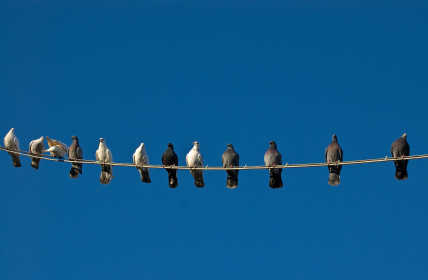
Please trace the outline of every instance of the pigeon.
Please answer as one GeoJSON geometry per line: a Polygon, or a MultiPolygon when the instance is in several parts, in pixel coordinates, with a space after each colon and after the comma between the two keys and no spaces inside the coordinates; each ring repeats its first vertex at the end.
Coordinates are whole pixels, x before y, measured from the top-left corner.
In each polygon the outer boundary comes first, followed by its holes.
{"type": "Polygon", "coordinates": [[[328,184],[332,186],[336,186],[340,184],[340,174],[342,167],[342,165],[336,165],[333,163],[341,162],[343,161],[343,152],[341,148],[338,143],[336,134],[332,136],[332,141],[326,149],[325,152],[325,159],[328,164],[328,168],[330,173],[329,175],[328,184]],[[330,165],[332,162],[333,164],[334,165],[330,165]]]}
{"type": "MultiPolygon", "coordinates": [[[[103,138],[100,138],[99,141],[100,142],[98,150],[96,152],[96,160],[101,162],[104,163],[113,162],[113,159],[111,151],[108,148],[103,138]]],[[[112,178],[114,178],[112,172],[112,165],[104,164],[99,164],[102,168],[100,179],[101,184],[109,184],[112,178]]]]}
{"type": "MultiPolygon", "coordinates": [[[[196,141],[194,142],[193,143],[194,147],[192,148],[186,156],[186,162],[187,164],[190,168],[195,167],[202,167],[203,165],[203,158],[199,151],[200,147],[199,143],[196,141]]],[[[204,187],[203,174],[203,170],[194,170],[190,169],[190,172],[194,178],[195,186],[200,188],[204,187]]]]}
{"type": "MultiPolygon", "coordinates": [[[[29,154],[42,155],[45,149],[44,142],[43,144],[44,137],[42,136],[38,139],[34,140],[30,142],[29,149],[29,154]]],[[[31,166],[35,169],[37,170],[39,168],[40,158],[36,157],[31,157],[32,161],[31,162],[31,166]]]]}
{"type": "MultiPolygon", "coordinates": [[[[78,136],[73,136],[70,138],[74,140],[73,141],[68,150],[68,157],[69,159],[74,161],[78,159],[83,159],[83,154],[82,149],[79,145],[79,141],[77,137],[78,136]]],[[[79,173],[82,174],[82,163],[72,163],[72,166],[69,175],[72,178],[77,178],[79,175],[79,173]]]]}
{"type": "MultiPolygon", "coordinates": [[[[282,165],[282,155],[278,152],[276,143],[273,141],[269,141],[270,146],[264,156],[264,161],[266,166],[270,167],[274,167],[277,165],[282,165]]],[[[269,169],[270,177],[269,186],[272,188],[280,188],[284,185],[283,184],[281,176],[282,169],[280,168],[271,168],[269,169]]]]}
{"type": "MultiPolygon", "coordinates": [[[[178,166],[178,158],[173,148],[173,144],[169,143],[166,145],[168,146],[167,150],[163,153],[162,158],[162,162],[163,166],[178,166]]],[[[169,185],[170,188],[176,188],[178,185],[177,173],[177,169],[165,169],[168,173],[168,177],[169,185]]]]}
{"type": "Polygon", "coordinates": [[[145,167],[142,167],[142,165],[149,165],[149,159],[147,154],[145,150],[145,144],[141,143],[139,147],[138,147],[133,155],[133,163],[139,171],[141,176],[141,181],[147,183],[151,183],[151,181],[149,173],[149,169],[145,167]]]}
{"type": "MultiPolygon", "coordinates": [[[[222,163],[223,167],[230,167],[239,166],[239,155],[236,153],[232,144],[227,144],[227,150],[223,153],[222,158],[222,163]]],[[[238,185],[238,174],[239,170],[227,170],[227,176],[226,187],[232,189],[237,187],[238,185]]]]}
{"type": "MultiPolygon", "coordinates": [[[[15,131],[14,128],[11,128],[11,129],[7,134],[4,139],[4,144],[6,149],[9,150],[15,150],[19,151],[20,150],[19,146],[19,142],[14,132],[15,131]]],[[[16,167],[21,167],[20,159],[18,154],[10,152],[8,152],[9,154],[12,158],[13,166],[16,167]]]]}
{"type": "Polygon", "coordinates": [[[46,152],[50,152],[51,156],[56,157],[62,158],[63,156],[67,154],[68,148],[69,147],[65,144],[59,141],[52,139],[51,139],[47,136],[46,138],[49,146],[50,148],[46,150],[43,151],[46,152]]]}
{"type": "MultiPolygon", "coordinates": [[[[394,158],[401,157],[402,159],[406,156],[409,156],[410,152],[410,147],[406,139],[407,138],[407,134],[405,132],[402,136],[392,143],[391,149],[391,153],[394,158]]],[[[409,177],[408,176],[407,170],[408,160],[395,160],[394,163],[396,167],[395,178],[398,180],[405,180],[409,177]]]]}

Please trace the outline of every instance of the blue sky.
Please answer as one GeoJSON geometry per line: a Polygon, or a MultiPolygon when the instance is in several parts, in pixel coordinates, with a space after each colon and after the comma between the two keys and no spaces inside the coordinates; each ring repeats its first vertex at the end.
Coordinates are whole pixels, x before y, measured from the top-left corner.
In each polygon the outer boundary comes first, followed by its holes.
{"type": "MultiPolygon", "coordinates": [[[[427,140],[428,36],[427,2],[419,1],[247,1],[90,1],[0,1],[0,130],[4,135],[14,126],[23,151],[31,141],[43,135],[70,144],[72,135],[78,135],[85,159],[94,159],[99,137],[103,137],[117,162],[131,162],[134,151],[144,141],[151,164],[159,164],[167,143],[173,143],[181,165],[185,165],[185,156],[197,139],[206,164],[219,167],[227,144],[233,143],[243,165],[261,165],[270,140],[275,140],[285,163],[322,162],[332,134],[337,134],[346,160],[390,157],[390,144],[406,131],[412,155],[428,153],[427,140]]],[[[344,166],[339,187],[328,186],[328,168],[287,169],[283,173],[284,188],[277,190],[268,188],[269,176],[266,170],[240,171],[238,189],[226,189],[226,171],[205,172],[205,189],[196,189],[189,171],[178,171],[179,188],[169,189],[166,170],[151,170],[152,184],[142,184],[136,168],[114,167],[115,179],[107,186],[99,184],[100,166],[84,165],[82,176],[74,180],[68,177],[70,164],[42,160],[39,170],[31,169],[29,158],[21,158],[22,168],[13,168],[9,154],[1,152],[0,161],[0,279],[261,279],[425,279],[428,275],[427,160],[415,160],[408,163],[409,180],[396,181],[393,162],[344,166]]]]}

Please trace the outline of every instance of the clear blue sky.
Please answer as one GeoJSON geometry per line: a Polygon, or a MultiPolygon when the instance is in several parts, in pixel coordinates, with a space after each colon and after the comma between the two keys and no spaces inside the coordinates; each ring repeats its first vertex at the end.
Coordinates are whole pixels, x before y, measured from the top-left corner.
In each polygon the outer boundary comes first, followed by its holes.
{"type": "MultiPolygon", "coordinates": [[[[243,165],[261,165],[270,140],[275,140],[285,163],[321,162],[332,135],[337,134],[346,160],[389,157],[391,143],[406,132],[412,155],[428,153],[427,109],[428,73],[428,1],[245,1],[98,1],[2,1],[0,5],[0,139],[14,126],[23,150],[27,150],[30,141],[44,135],[70,144],[72,135],[78,135],[85,159],[94,159],[99,137],[103,137],[117,162],[131,162],[133,151],[144,141],[151,164],[159,164],[167,143],[173,143],[182,166],[193,141],[199,141],[206,165],[219,166],[227,143],[233,143],[243,165]]],[[[409,180],[396,181],[393,162],[348,166],[343,168],[339,187],[328,186],[328,168],[287,169],[283,173],[284,188],[277,190],[268,188],[269,175],[266,170],[240,171],[238,189],[226,189],[226,171],[205,172],[205,189],[196,189],[189,171],[178,171],[179,188],[169,189],[166,170],[151,170],[152,184],[142,184],[135,168],[115,167],[113,181],[107,186],[99,184],[100,166],[86,164],[79,179],[69,179],[70,164],[42,161],[39,170],[31,169],[29,158],[21,158],[23,167],[14,169],[8,154],[0,151],[0,279],[405,279],[426,279],[428,275],[428,194],[427,181],[428,159],[409,162],[409,180]]]]}

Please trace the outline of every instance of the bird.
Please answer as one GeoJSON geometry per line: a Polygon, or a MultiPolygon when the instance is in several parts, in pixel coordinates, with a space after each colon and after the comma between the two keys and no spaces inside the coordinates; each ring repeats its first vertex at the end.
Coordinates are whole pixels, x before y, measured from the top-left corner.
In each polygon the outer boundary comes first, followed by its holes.
{"type": "Polygon", "coordinates": [[[43,151],[46,152],[50,152],[51,156],[56,157],[62,158],[63,156],[67,154],[68,150],[68,146],[65,144],[59,141],[52,139],[50,139],[47,135],[46,138],[48,143],[49,149],[43,151]]]}
{"type": "MultiPolygon", "coordinates": [[[[239,155],[236,153],[232,144],[227,144],[227,148],[228,147],[222,156],[222,164],[224,168],[229,167],[239,166],[239,155]]],[[[239,170],[226,170],[227,174],[227,176],[226,187],[232,189],[237,187],[238,185],[238,174],[239,170]]]]}
{"type": "Polygon", "coordinates": [[[149,169],[145,167],[141,167],[144,165],[149,165],[149,158],[145,150],[145,144],[141,143],[139,147],[138,147],[133,155],[133,163],[139,171],[141,176],[141,181],[147,183],[151,183],[151,181],[149,173],[149,169]]]}
{"type": "MultiPolygon", "coordinates": [[[[176,153],[174,151],[173,144],[168,142],[167,147],[168,147],[162,156],[162,164],[165,168],[165,166],[170,166],[170,167],[174,166],[178,166],[178,157],[176,153]]],[[[168,174],[168,180],[170,189],[171,188],[176,188],[178,185],[177,173],[177,169],[172,169],[168,168],[166,170],[168,174]]]]}
{"type": "Polygon", "coordinates": [[[112,172],[112,165],[107,164],[103,164],[101,163],[106,163],[113,162],[113,159],[111,151],[108,148],[103,138],[99,138],[99,147],[95,154],[96,158],[97,161],[101,162],[100,166],[102,167],[101,175],[100,176],[100,180],[101,184],[109,184],[112,178],[114,178],[112,172]]]}
{"type": "MultiPolygon", "coordinates": [[[[68,150],[68,158],[71,160],[75,161],[78,159],[83,159],[83,154],[82,149],[79,144],[79,141],[77,136],[74,135],[70,138],[74,140],[73,141],[68,150]]],[[[77,178],[79,175],[79,173],[82,174],[82,163],[72,163],[72,166],[69,175],[72,178],[77,178]]]]}
{"type": "MultiPolygon", "coordinates": [[[[13,128],[11,128],[4,138],[4,144],[6,149],[9,150],[14,150],[18,151],[20,150],[19,145],[19,141],[14,132],[16,130],[13,128]]],[[[8,152],[9,154],[12,158],[12,162],[14,167],[21,167],[20,159],[19,154],[8,152]]]]}
{"type": "Polygon", "coordinates": [[[403,159],[399,160],[395,160],[394,163],[396,168],[395,177],[398,180],[405,180],[409,177],[408,176],[407,170],[408,160],[403,160],[404,156],[409,156],[410,152],[410,147],[407,141],[407,135],[405,132],[403,135],[392,143],[391,149],[391,153],[394,158],[400,157],[403,159]]]}
{"type": "MultiPolygon", "coordinates": [[[[187,165],[191,168],[196,167],[201,167],[204,165],[203,162],[203,158],[200,152],[200,147],[199,143],[196,141],[194,142],[193,143],[193,147],[186,156],[186,161],[187,165]]],[[[195,186],[199,188],[200,188],[204,187],[203,174],[203,170],[194,170],[190,169],[190,172],[194,178],[195,186]]]]}
{"type": "Polygon", "coordinates": [[[336,134],[335,136],[333,134],[331,143],[328,146],[325,151],[325,159],[328,164],[328,168],[330,173],[329,175],[328,184],[332,186],[336,186],[340,184],[340,174],[342,167],[342,165],[329,165],[332,163],[342,162],[343,160],[343,152],[341,148],[338,143],[336,134]]]}
{"type": "MultiPolygon", "coordinates": [[[[282,155],[278,152],[276,143],[273,141],[269,141],[270,146],[264,156],[264,161],[266,166],[270,167],[274,167],[277,165],[282,165],[282,155]]],[[[282,169],[280,168],[269,168],[270,177],[269,186],[272,188],[280,188],[284,185],[283,184],[281,176],[282,169]]]]}
{"type": "MultiPolygon", "coordinates": [[[[34,140],[30,142],[29,149],[29,154],[34,154],[38,156],[43,154],[43,152],[45,149],[44,142],[43,144],[44,137],[42,136],[38,139],[34,140]]],[[[39,168],[39,164],[41,159],[37,157],[31,157],[32,161],[31,162],[31,166],[35,169],[37,170],[39,168]]]]}

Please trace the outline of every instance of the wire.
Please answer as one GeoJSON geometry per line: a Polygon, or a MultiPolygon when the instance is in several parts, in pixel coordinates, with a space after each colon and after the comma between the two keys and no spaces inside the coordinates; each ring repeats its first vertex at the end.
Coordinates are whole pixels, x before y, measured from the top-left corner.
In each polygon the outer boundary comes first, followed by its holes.
{"type": "MultiPolygon", "coordinates": [[[[251,170],[260,169],[283,168],[297,168],[320,167],[325,166],[348,165],[371,163],[393,161],[412,160],[428,158],[428,153],[423,155],[417,155],[395,158],[389,157],[374,159],[359,160],[329,163],[317,163],[295,164],[276,165],[275,167],[261,166],[248,166],[222,167],[209,167],[208,165],[205,167],[172,166],[152,165],[140,165],[148,168],[159,169],[195,170],[251,170]]],[[[18,154],[23,156],[39,158],[45,160],[61,162],[74,163],[105,165],[131,167],[141,166],[128,163],[101,162],[99,161],[80,159],[74,160],[67,157],[59,158],[48,155],[40,155],[30,154],[26,151],[10,150],[0,147],[1,151],[18,154]]]]}

